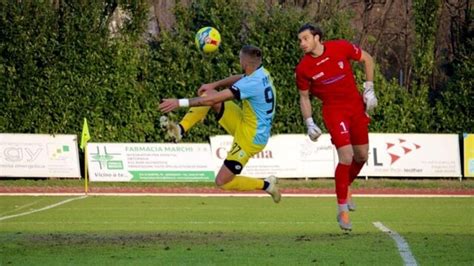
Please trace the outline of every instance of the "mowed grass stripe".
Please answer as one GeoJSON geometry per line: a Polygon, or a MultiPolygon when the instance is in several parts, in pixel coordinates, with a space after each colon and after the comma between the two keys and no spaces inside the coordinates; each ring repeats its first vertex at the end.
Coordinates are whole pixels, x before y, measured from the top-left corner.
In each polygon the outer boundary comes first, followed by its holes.
{"type": "MultiPolygon", "coordinates": [[[[474,247],[472,216],[469,216],[473,202],[470,198],[405,199],[401,198],[357,198],[358,210],[351,216],[355,230],[350,234],[342,234],[336,222],[336,206],[333,198],[289,198],[276,205],[268,198],[130,197],[100,197],[96,196],[65,204],[49,210],[0,222],[0,255],[2,264],[42,264],[53,265],[97,263],[135,265],[140,264],[253,265],[258,264],[291,265],[300,264],[399,265],[403,263],[393,242],[372,225],[372,221],[381,221],[390,228],[404,236],[419,264],[471,265],[474,259],[471,251],[474,247]]],[[[1,211],[9,211],[3,204],[11,206],[26,203],[24,197],[1,197],[1,211]]],[[[30,201],[36,201],[39,197],[26,197],[30,201]]]]}

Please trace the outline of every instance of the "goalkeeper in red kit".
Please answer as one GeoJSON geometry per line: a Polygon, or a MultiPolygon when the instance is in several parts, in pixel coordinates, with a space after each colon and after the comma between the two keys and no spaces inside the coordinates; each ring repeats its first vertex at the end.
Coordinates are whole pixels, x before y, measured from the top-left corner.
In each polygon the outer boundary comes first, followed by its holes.
{"type": "Polygon", "coordinates": [[[298,36],[300,47],[305,53],[296,67],[295,71],[296,81],[300,96],[300,108],[308,130],[309,139],[316,142],[322,131],[313,120],[310,96],[314,96],[322,100],[322,116],[326,127],[337,150],[338,158],[338,164],[335,170],[335,184],[338,207],[337,220],[342,230],[352,230],[352,225],[349,216],[349,211],[355,211],[355,206],[349,191],[349,187],[359,173],[368,158],[368,127],[370,119],[367,113],[377,105],[377,99],[374,92],[373,78],[374,72],[374,63],[371,56],[357,46],[345,40],[339,40],[323,41],[323,34],[320,28],[305,23],[298,31],[298,36]],[[365,78],[363,95],[358,91],[351,65],[351,60],[360,61],[365,65],[365,78]]]}

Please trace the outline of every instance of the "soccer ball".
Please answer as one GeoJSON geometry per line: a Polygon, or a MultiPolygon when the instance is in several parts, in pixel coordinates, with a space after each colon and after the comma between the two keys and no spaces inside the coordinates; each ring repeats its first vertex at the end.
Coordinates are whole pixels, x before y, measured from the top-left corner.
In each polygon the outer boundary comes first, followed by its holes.
{"type": "Polygon", "coordinates": [[[212,27],[203,27],[196,33],[195,38],[195,43],[198,49],[201,51],[205,53],[209,53],[217,51],[218,48],[221,42],[221,38],[220,34],[217,29],[216,29],[212,27]]]}

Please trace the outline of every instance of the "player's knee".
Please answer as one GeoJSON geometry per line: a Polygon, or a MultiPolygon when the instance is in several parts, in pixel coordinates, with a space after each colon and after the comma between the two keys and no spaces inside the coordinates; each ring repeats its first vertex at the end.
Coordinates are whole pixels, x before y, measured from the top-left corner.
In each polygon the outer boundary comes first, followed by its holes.
{"type": "Polygon", "coordinates": [[[368,153],[358,153],[354,154],[354,160],[358,163],[363,163],[367,162],[368,158],[368,153]]]}
{"type": "Polygon", "coordinates": [[[243,168],[242,164],[240,162],[232,160],[227,160],[227,158],[224,162],[224,165],[235,175],[236,175],[240,174],[243,168]]]}
{"type": "Polygon", "coordinates": [[[368,158],[367,154],[366,156],[362,156],[354,157],[354,160],[358,163],[363,163],[367,162],[368,158]]]}
{"type": "Polygon", "coordinates": [[[233,179],[235,175],[231,174],[230,175],[226,174],[227,175],[222,175],[218,174],[215,180],[215,184],[219,187],[225,189],[226,189],[226,185],[230,183],[233,179]]]}
{"type": "Polygon", "coordinates": [[[339,163],[347,165],[350,165],[352,162],[353,158],[351,154],[339,154],[339,158],[338,159],[339,163]]]}
{"type": "Polygon", "coordinates": [[[226,181],[218,177],[216,177],[215,182],[215,184],[219,187],[221,187],[227,183],[226,181]]]}

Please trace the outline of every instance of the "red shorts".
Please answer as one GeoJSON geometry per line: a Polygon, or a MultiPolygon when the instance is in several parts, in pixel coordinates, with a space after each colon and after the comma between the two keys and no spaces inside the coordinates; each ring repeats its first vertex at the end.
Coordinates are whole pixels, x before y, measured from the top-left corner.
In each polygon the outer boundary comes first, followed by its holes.
{"type": "Polygon", "coordinates": [[[361,145],[368,144],[368,126],[370,122],[370,117],[365,112],[363,108],[359,108],[323,107],[323,118],[326,128],[330,134],[332,143],[338,148],[347,145],[361,145]]]}

